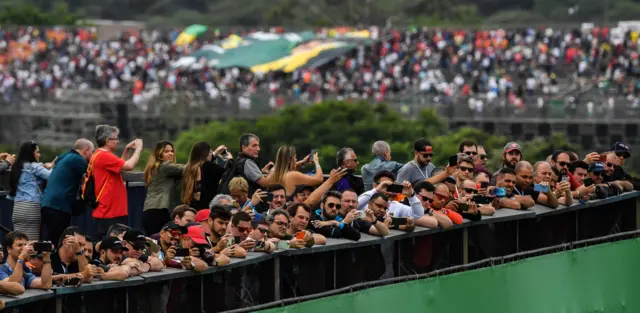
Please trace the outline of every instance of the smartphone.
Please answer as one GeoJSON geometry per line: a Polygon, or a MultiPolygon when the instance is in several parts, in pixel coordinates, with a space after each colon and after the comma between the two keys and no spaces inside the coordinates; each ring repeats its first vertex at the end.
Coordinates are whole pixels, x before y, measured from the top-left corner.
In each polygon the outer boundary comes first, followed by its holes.
{"type": "Polygon", "coordinates": [[[289,249],[290,247],[290,246],[289,242],[281,240],[282,241],[278,241],[277,248],[278,249],[289,249]]]}
{"type": "Polygon", "coordinates": [[[475,195],[472,197],[472,201],[477,204],[488,204],[492,202],[492,197],[487,197],[483,195],[475,195]]]}
{"type": "Polygon", "coordinates": [[[534,191],[537,191],[543,193],[547,193],[549,189],[549,187],[548,185],[534,184],[534,191]]]}
{"type": "Polygon", "coordinates": [[[356,218],[361,219],[362,219],[366,217],[366,212],[364,211],[360,211],[358,217],[356,218]]]}
{"type": "Polygon", "coordinates": [[[224,150],[221,150],[220,155],[222,157],[226,156],[228,151],[226,149],[222,149],[224,150]]]}
{"type": "Polygon", "coordinates": [[[391,224],[393,227],[397,227],[408,224],[407,223],[407,218],[402,217],[398,217],[396,218],[392,218],[391,224]]]}
{"type": "Polygon", "coordinates": [[[66,286],[77,286],[80,284],[81,280],[81,279],[77,277],[72,277],[74,278],[70,278],[64,281],[63,280],[63,285],[66,286]]]}
{"type": "Polygon", "coordinates": [[[265,245],[265,244],[264,240],[259,240],[261,241],[257,241],[256,244],[255,248],[260,249],[264,249],[265,245]]]}
{"type": "Polygon", "coordinates": [[[506,197],[506,189],[502,187],[499,187],[495,188],[495,196],[500,198],[505,197],[506,197]]]}
{"type": "Polygon", "coordinates": [[[606,163],[606,154],[600,154],[599,157],[600,158],[599,161],[603,163],[606,163]]]}
{"type": "Polygon", "coordinates": [[[588,187],[594,184],[594,182],[592,178],[585,178],[583,183],[585,187],[588,187]]]}
{"type": "Polygon", "coordinates": [[[562,175],[561,180],[563,182],[568,182],[569,180],[568,176],[566,175],[562,175]]]}
{"type": "Polygon", "coordinates": [[[305,232],[303,231],[299,231],[301,232],[297,232],[295,237],[297,238],[295,239],[304,240],[305,236],[305,232]]]}
{"type": "Polygon", "coordinates": [[[317,153],[317,149],[313,148],[315,149],[312,149],[309,155],[309,161],[313,161],[313,158],[316,153],[317,153]]]}
{"type": "Polygon", "coordinates": [[[233,240],[235,244],[238,244],[242,242],[242,241],[241,237],[237,236],[235,236],[234,238],[233,236],[233,240]]]}
{"type": "Polygon", "coordinates": [[[392,185],[388,185],[386,189],[388,191],[386,192],[397,193],[402,193],[404,186],[400,184],[390,184],[392,185]]]}
{"type": "Polygon", "coordinates": [[[262,197],[262,200],[266,202],[270,202],[273,201],[273,193],[269,192],[265,197],[262,197]]]}
{"type": "Polygon", "coordinates": [[[457,166],[458,156],[459,155],[455,154],[450,157],[449,158],[448,163],[449,161],[449,166],[454,167],[452,166],[457,166]]]}
{"type": "Polygon", "coordinates": [[[53,251],[53,247],[52,243],[48,242],[34,242],[33,245],[34,250],[40,252],[49,252],[53,251]]]}
{"type": "Polygon", "coordinates": [[[190,250],[187,248],[178,248],[177,247],[175,256],[178,257],[185,257],[190,255],[190,250]]]}
{"type": "Polygon", "coordinates": [[[489,187],[489,182],[483,182],[480,184],[480,188],[485,189],[489,187]]]}
{"type": "Polygon", "coordinates": [[[235,243],[236,245],[235,238],[236,237],[229,237],[228,239],[227,237],[226,247],[230,247],[234,245],[235,243]]]}
{"type": "Polygon", "coordinates": [[[459,203],[458,205],[458,209],[461,211],[468,211],[469,208],[467,203],[459,203]]]}

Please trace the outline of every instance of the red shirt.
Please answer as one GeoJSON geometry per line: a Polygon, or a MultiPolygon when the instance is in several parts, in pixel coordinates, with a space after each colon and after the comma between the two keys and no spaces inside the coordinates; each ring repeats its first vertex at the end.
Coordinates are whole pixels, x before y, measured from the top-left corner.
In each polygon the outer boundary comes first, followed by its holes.
{"type": "Polygon", "coordinates": [[[93,172],[95,184],[95,193],[99,203],[97,208],[93,211],[92,215],[94,218],[107,219],[119,217],[128,215],[127,190],[120,172],[125,162],[121,159],[112,153],[103,149],[98,149],[95,153],[99,153],[95,158],[93,165],[93,172]]]}

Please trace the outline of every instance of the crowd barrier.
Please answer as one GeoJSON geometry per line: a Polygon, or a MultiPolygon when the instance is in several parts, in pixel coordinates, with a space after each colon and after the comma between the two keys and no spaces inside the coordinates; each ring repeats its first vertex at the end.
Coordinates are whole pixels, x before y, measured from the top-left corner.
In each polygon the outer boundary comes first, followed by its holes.
{"type": "MultiPolygon", "coordinates": [[[[630,192],[618,196],[555,209],[538,206],[520,211],[505,209],[498,210],[494,216],[485,216],[478,222],[466,221],[447,230],[419,228],[409,233],[391,230],[389,236],[383,238],[362,234],[361,240],[328,239],[326,245],[296,250],[288,249],[269,254],[249,252],[245,259],[232,259],[232,264],[219,268],[209,268],[206,272],[197,274],[189,271],[167,269],[162,272],[148,273],[119,282],[99,281],[77,287],[54,288],[48,291],[30,290],[17,297],[0,296],[7,308],[24,308],[25,312],[63,312],[78,297],[89,312],[158,312],[167,307],[167,312],[217,312],[249,307],[278,300],[311,295],[368,281],[421,273],[482,260],[574,241],[600,237],[609,234],[640,229],[640,192],[630,192]],[[419,256],[428,251],[427,263],[421,262],[419,256]]],[[[135,227],[141,227],[142,205],[145,193],[143,184],[132,182],[128,184],[129,197],[130,224],[135,227]]],[[[11,220],[12,203],[0,192],[0,224],[12,229],[11,220]]],[[[90,216],[75,217],[73,223],[87,230],[91,229],[90,216]]]]}

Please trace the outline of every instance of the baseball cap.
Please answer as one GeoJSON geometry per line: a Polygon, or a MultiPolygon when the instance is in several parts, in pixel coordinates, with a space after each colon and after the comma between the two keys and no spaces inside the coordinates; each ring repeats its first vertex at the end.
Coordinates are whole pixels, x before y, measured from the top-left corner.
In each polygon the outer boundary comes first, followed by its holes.
{"type": "Polygon", "coordinates": [[[205,209],[198,211],[198,212],[195,217],[195,221],[199,223],[205,221],[209,218],[210,213],[210,209],[205,209]]]}
{"type": "Polygon", "coordinates": [[[604,171],[605,169],[604,164],[600,162],[593,162],[589,167],[589,172],[597,172],[604,171]]]}
{"type": "Polygon", "coordinates": [[[313,191],[313,188],[310,186],[306,186],[308,185],[300,184],[302,185],[297,185],[295,191],[294,190],[294,195],[298,195],[296,194],[300,193],[305,190],[313,191]]]}
{"type": "Polygon", "coordinates": [[[522,149],[520,145],[518,143],[514,142],[510,142],[506,144],[504,148],[504,152],[508,153],[514,150],[516,150],[522,153],[522,149]]]}
{"type": "Polygon", "coordinates": [[[143,231],[138,229],[130,229],[124,234],[123,239],[125,241],[130,242],[133,247],[137,249],[139,249],[143,248],[147,245],[148,245],[146,238],[146,237],[143,231]]]}
{"type": "Polygon", "coordinates": [[[119,250],[128,251],[129,249],[125,247],[124,243],[123,241],[116,237],[109,237],[105,239],[100,243],[100,250],[105,250],[109,249],[114,250],[119,250]]]}
{"type": "Polygon", "coordinates": [[[616,153],[621,153],[623,154],[625,159],[630,157],[631,156],[630,149],[627,145],[621,142],[617,142],[612,146],[611,151],[612,151],[616,153]]]}
{"type": "Polygon", "coordinates": [[[197,244],[204,244],[208,245],[208,241],[206,240],[205,233],[204,229],[200,226],[199,225],[195,226],[196,225],[188,227],[188,232],[184,235],[190,238],[197,244]]]}
{"type": "Polygon", "coordinates": [[[172,221],[170,221],[163,226],[161,230],[164,231],[170,231],[175,230],[179,231],[183,234],[187,233],[187,228],[179,225],[172,221]]]}

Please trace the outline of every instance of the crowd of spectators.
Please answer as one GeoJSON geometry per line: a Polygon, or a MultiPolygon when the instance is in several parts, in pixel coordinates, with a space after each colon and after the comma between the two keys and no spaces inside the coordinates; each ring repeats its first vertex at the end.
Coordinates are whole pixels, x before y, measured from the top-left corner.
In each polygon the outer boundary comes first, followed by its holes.
{"type": "MultiPolygon", "coordinates": [[[[144,179],[147,190],[142,229],[129,228],[128,221],[127,191],[121,173],[133,170],[139,160],[143,140],[137,139],[127,144],[121,157],[115,155],[119,142],[119,129],[113,126],[98,125],[94,142],[80,138],[71,149],[47,164],[40,163],[38,143],[25,142],[17,155],[0,154],[1,171],[11,171],[9,197],[14,200],[14,230],[4,237],[5,259],[0,268],[0,292],[16,295],[29,288],[49,289],[54,285],[69,286],[100,280],[123,280],[147,272],[173,268],[201,272],[210,267],[223,267],[234,258],[245,258],[248,252],[272,253],[280,249],[308,249],[334,239],[360,240],[362,234],[385,237],[393,229],[410,232],[419,227],[444,229],[469,221],[477,221],[500,210],[525,210],[537,204],[551,208],[605,198],[640,188],[640,181],[626,173],[622,167],[632,153],[627,145],[618,141],[605,153],[590,152],[582,159],[573,151],[556,151],[545,160],[525,161],[526,153],[517,142],[506,143],[501,157],[503,165],[493,172],[485,166],[489,157],[480,143],[466,140],[459,144],[458,153],[450,157],[446,166],[440,167],[432,163],[434,148],[427,139],[417,139],[413,146],[414,158],[405,164],[393,160],[389,144],[381,140],[372,144],[373,161],[361,167],[354,150],[346,146],[337,152],[335,169],[331,170],[325,181],[317,152],[302,156],[291,146],[281,146],[274,161],[260,169],[256,161],[260,152],[260,138],[253,134],[243,134],[239,141],[240,153],[234,157],[223,144],[214,149],[205,141],[193,144],[187,164],[176,164],[174,144],[165,140],[157,144],[145,168],[144,179]],[[70,225],[72,216],[84,212],[87,205],[92,207],[93,228],[84,230],[70,225]],[[310,164],[311,172],[303,173],[310,164]]],[[[418,243],[416,249],[433,250],[418,243]]]]}
{"type": "Polygon", "coordinates": [[[179,32],[142,31],[124,33],[118,38],[98,39],[94,28],[75,29],[22,27],[15,29],[0,29],[0,92],[7,101],[15,96],[36,97],[60,96],[66,89],[95,89],[121,92],[139,103],[147,102],[165,91],[181,90],[202,91],[210,98],[227,100],[238,98],[250,103],[252,96],[258,93],[268,95],[271,106],[278,106],[291,99],[312,102],[322,101],[328,97],[382,100],[405,93],[437,96],[441,101],[450,103],[461,97],[472,110],[482,111],[485,104],[500,102],[516,108],[540,105],[540,100],[571,84],[599,86],[634,100],[640,89],[638,54],[638,32],[630,31],[618,37],[609,28],[565,29],[535,28],[512,30],[387,29],[376,31],[377,37],[374,44],[368,47],[361,46],[321,68],[298,70],[290,75],[253,73],[244,69],[233,68],[221,70],[205,66],[197,68],[172,68],[172,62],[225,35],[217,33],[184,46],[177,46],[174,41],[179,32]]]}

